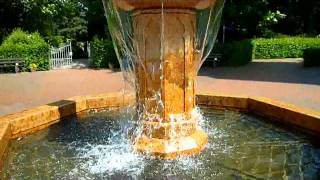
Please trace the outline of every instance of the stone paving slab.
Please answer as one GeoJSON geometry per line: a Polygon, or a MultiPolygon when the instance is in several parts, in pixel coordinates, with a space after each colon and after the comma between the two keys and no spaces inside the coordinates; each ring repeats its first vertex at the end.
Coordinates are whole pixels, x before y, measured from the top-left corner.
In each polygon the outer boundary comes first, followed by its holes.
{"type": "MultiPolygon", "coordinates": [[[[303,68],[300,62],[292,61],[262,61],[260,60],[243,67],[233,68],[203,68],[199,74],[197,82],[197,92],[212,92],[225,93],[233,95],[254,96],[260,96],[282,101],[304,107],[316,110],[320,110],[320,68],[303,68]]],[[[109,92],[120,92],[125,86],[123,82],[121,72],[112,72],[108,70],[96,70],[82,69],[80,70],[70,69],[68,70],[59,70],[42,72],[11,74],[0,74],[0,115],[17,112],[32,107],[34,107],[60,100],[67,99],[74,96],[93,95],[109,92]]]]}
{"type": "Polygon", "coordinates": [[[312,68],[303,68],[301,59],[283,59],[278,60],[256,60],[246,66],[236,68],[228,67],[221,67],[216,69],[208,68],[203,68],[198,79],[198,91],[204,92],[215,91],[230,94],[237,95],[260,96],[269,98],[294,104],[298,106],[309,108],[316,110],[320,110],[320,67],[312,68]]]}

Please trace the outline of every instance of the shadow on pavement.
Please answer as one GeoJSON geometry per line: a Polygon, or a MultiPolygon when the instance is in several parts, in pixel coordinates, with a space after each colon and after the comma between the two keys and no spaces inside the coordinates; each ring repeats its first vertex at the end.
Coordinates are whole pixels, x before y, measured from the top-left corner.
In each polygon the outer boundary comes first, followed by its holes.
{"type": "Polygon", "coordinates": [[[218,79],[246,80],[253,81],[279,82],[286,83],[307,84],[320,85],[320,67],[310,68],[304,68],[302,62],[262,62],[253,62],[245,66],[239,67],[220,67],[214,68],[206,67],[202,67],[199,73],[199,76],[206,76],[218,79]]]}

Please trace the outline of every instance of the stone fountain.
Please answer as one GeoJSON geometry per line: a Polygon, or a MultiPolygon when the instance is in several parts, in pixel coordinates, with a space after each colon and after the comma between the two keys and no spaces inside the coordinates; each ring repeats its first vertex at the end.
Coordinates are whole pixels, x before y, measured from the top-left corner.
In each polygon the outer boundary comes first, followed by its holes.
{"type": "Polygon", "coordinates": [[[140,152],[153,154],[167,159],[171,159],[181,155],[189,155],[201,152],[207,143],[207,134],[199,128],[198,123],[199,118],[195,103],[195,96],[196,76],[201,65],[212,49],[219,27],[224,0],[103,0],[112,37],[115,45],[118,58],[126,80],[134,87],[136,92],[137,110],[139,119],[142,123],[142,129],[135,142],[135,149],[140,152]]]}
{"type": "Polygon", "coordinates": [[[320,154],[319,145],[316,140],[320,138],[320,112],[304,108],[262,97],[243,96],[214,93],[197,94],[197,104],[203,106],[202,111],[206,121],[202,121],[201,127],[205,127],[208,135],[198,127],[198,123],[201,118],[195,105],[195,79],[199,68],[213,46],[219,25],[224,0],[106,0],[104,2],[108,18],[109,26],[125,79],[135,90],[135,94],[111,93],[74,97],[0,117],[0,179],[174,179],[315,179],[319,179],[319,160],[320,154]],[[201,152],[209,141],[206,151],[197,156],[186,158],[179,158],[173,161],[145,158],[136,152],[148,153],[169,159],[182,155],[190,155],[201,152]],[[128,139],[128,134],[137,122],[139,126],[128,139]],[[132,109],[137,116],[132,118],[132,109]],[[137,107],[131,108],[134,101],[137,107]],[[284,124],[286,128],[281,128],[280,124],[284,124]],[[130,146],[133,138],[134,146],[130,146]],[[276,126],[269,122],[276,122],[276,126]],[[303,135],[300,131],[310,135],[303,135]]]}

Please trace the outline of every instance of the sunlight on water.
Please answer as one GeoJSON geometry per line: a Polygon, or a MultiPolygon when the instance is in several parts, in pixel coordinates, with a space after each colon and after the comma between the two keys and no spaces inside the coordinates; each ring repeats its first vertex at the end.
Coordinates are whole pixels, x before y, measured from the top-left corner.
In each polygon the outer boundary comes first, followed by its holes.
{"type": "Polygon", "coordinates": [[[81,169],[87,169],[89,173],[96,174],[107,173],[111,175],[115,172],[126,170],[124,169],[131,170],[127,173],[133,172],[131,173],[139,173],[139,169],[131,168],[139,165],[143,167],[141,159],[137,154],[132,154],[131,144],[123,144],[121,143],[116,145],[107,145],[89,146],[82,149],[80,151],[76,158],[81,158],[88,159],[88,161],[81,165],[81,169]]]}
{"type": "Polygon", "coordinates": [[[132,147],[132,139],[130,135],[136,120],[131,121],[133,112],[128,110],[119,110],[115,109],[102,112],[97,112],[67,119],[44,130],[20,139],[15,140],[11,143],[7,161],[2,175],[8,179],[147,179],[232,179],[236,178],[251,179],[320,179],[320,150],[317,144],[313,144],[308,137],[296,132],[290,132],[274,125],[265,122],[258,118],[235,112],[202,108],[203,118],[201,127],[208,133],[209,142],[206,148],[201,154],[189,157],[181,157],[175,160],[164,160],[135,153],[132,147]]]}

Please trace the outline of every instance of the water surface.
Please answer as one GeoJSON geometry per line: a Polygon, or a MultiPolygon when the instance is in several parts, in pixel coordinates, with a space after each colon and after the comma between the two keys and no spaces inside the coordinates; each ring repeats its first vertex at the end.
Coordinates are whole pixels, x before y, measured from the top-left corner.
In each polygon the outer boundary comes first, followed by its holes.
{"type": "Polygon", "coordinates": [[[205,119],[201,121],[201,125],[209,136],[209,143],[205,151],[198,155],[191,157],[182,157],[176,160],[162,160],[143,156],[133,152],[128,133],[134,124],[126,110],[108,110],[103,112],[91,113],[76,117],[71,117],[49,128],[23,138],[12,141],[2,176],[6,179],[320,179],[320,148],[310,142],[308,137],[302,134],[288,131],[266,122],[259,118],[235,112],[202,108],[205,119]]]}

